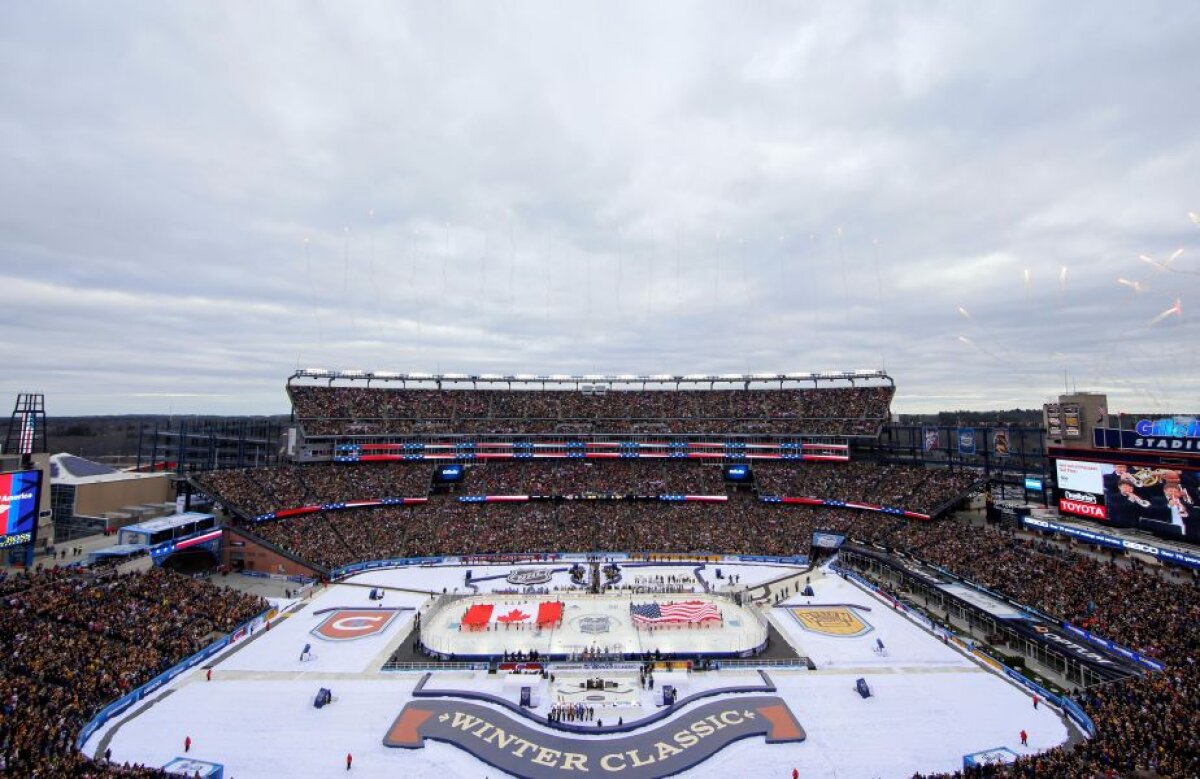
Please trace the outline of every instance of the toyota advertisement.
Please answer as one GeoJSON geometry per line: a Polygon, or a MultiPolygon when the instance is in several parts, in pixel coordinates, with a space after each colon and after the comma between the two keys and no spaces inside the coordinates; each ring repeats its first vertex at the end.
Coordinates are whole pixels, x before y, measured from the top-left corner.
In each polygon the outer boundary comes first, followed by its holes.
{"type": "Polygon", "coordinates": [[[1196,471],[1132,466],[1061,459],[1057,461],[1058,506],[1061,513],[1098,521],[1114,526],[1143,529],[1162,537],[1200,539],[1200,480],[1196,471]]]}

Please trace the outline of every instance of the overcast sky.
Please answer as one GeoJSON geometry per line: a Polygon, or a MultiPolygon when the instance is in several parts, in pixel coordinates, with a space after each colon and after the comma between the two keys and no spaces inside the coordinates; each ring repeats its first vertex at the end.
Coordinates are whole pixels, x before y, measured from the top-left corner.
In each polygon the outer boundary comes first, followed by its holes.
{"type": "Polygon", "coordinates": [[[1112,410],[1199,412],[1200,206],[1200,3],[682,3],[54,2],[0,3],[0,404],[22,391],[45,392],[50,415],[139,412],[270,413],[286,411],[285,378],[297,367],[444,372],[618,373],[812,371],[885,367],[898,383],[895,411],[1035,407],[1070,385],[1109,393],[1112,410]]]}

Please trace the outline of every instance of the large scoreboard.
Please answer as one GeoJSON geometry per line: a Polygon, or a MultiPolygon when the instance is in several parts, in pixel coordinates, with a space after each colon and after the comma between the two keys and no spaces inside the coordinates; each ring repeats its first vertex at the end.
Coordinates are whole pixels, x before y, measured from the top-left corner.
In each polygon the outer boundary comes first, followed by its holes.
{"type": "Polygon", "coordinates": [[[42,485],[42,472],[37,470],[0,473],[0,549],[32,543],[37,525],[42,485]]]}
{"type": "Polygon", "coordinates": [[[1141,529],[1165,538],[1185,538],[1191,541],[1200,540],[1200,471],[1174,466],[1156,466],[1064,459],[1056,460],[1059,510],[1063,513],[1098,521],[1108,525],[1141,529]]]}

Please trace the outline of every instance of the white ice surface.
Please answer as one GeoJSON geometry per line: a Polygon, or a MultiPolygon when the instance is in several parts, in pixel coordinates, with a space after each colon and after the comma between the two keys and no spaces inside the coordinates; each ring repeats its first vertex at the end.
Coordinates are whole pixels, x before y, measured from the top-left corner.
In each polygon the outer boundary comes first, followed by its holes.
{"type": "MultiPolygon", "coordinates": [[[[428,740],[422,750],[384,748],[382,737],[409,697],[418,675],[373,673],[372,662],[407,633],[408,611],[380,637],[338,643],[320,642],[307,632],[320,621],[311,611],[334,606],[370,606],[366,588],[335,586],[323,591],[300,611],[218,662],[211,683],[200,669],[183,675],[171,687],[172,692],[115,728],[111,743],[114,759],[161,765],[181,753],[184,736],[193,738],[191,756],[225,764],[227,778],[345,776],[345,753],[354,753],[354,777],[496,777],[502,774],[453,746],[428,740]],[[321,686],[330,687],[338,700],[322,710],[313,709],[312,698],[321,686]],[[303,643],[312,643],[319,660],[302,664],[296,660],[303,643]]],[[[830,638],[802,630],[789,614],[772,608],[772,618],[821,668],[816,671],[768,671],[807,733],[805,743],[766,745],[761,737],[735,742],[683,777],[788,776],[794,766],[803,777],[906,777],[915,772],[959,769],[963,753],[1006,745],[1021,754],[1048,748],[1067,739],[1066,726],[1049,706],[1033,710],[1029,696],[963,657],[856,587],[838,579],[814,574],[815,603],[858,603],[872,608],[863,614],[875,630],[854,638],[830,638]],[[854,690],[854,679],[864,676],[876,694],[865,701],[854,690]],[[882,637],[890,653],[884,658],[871,651],[877,637],[882,637]],[[1029,731],[1030,747],[1019,746],[1019,730],[1029,731]]],[[[356,579],[378,586],[421,586],[441,592],[442,582],[462,581],[461,569],[411,569],[365,574],[356,579]]],[[[479,689],[497,685],[484,675],[438,674],[430,685],[479,689]]],[[[746,672],[694,675],[691,690],[748,682],[746,672]]],[[[383,605],[418,605],[424,596],[388,592],[383,605]]],[[[100,739],[94,736],[87,748],[95,750],[100,739]]]]}
{"type": "Polygon", "coordinates": [[[880,668],[934,666],[976,667],[974,663],[956,650],[932,638],[907,618],[891,609],[887,604],[854,585],[836,576],[813,573],[812,578],[813,597],[796,596],[771,609],[772,618],[776,625],[802,654],[812,659],[819,668],[876,667],[880,668]],[[785,607],[796,605],[829,605],[849,604],[866,608],[854,612],[873,629],[863,636],[849,638],[825,635],[804,629],[785,607]],[[884,641],[886,656],[875,653],[876,638],[884,641]]]}

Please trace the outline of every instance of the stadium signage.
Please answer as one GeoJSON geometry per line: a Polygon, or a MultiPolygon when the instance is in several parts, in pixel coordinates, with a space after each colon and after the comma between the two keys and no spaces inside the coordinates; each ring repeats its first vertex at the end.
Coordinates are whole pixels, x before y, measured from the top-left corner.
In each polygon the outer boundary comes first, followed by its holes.
{"type": "Polygon", "coordinates": [[[1101,505],[1097,505],[1094,500],[1090,502],[1082,502],[1065,498],[1060,498],[1059,505],[1060,511],[1067,513],[1085,517],[1103,520],[1107,518],[1105,507],[1101,505]]]}
{"type": "Polygon", "coordinates": [[[1034,527],[1052,532],[1061,533],[1085,540],[1085,541],[1110,548],[1134,550],[1155,556],[1158,560],[1200,570],[1200,556],[1130,540],[1120,538],[1086,530],[1081,528],[1049,522],[1031,517],[1025,517],[1023,521],[1027,527],[1034,527]]]}
{"type": "Polygon", "coordinates": [[[1135,432],[1140,436],[1147,437],[1158,437],[1182,439],[1195,439],[1200,438],[1200,419],[1190,418],[1182,421],[1167,418],[1158,420],[1144,419],[1138,420],[1134,427],[1135,432]]]}
{"type": "Polygon", "coordinates": [[[1134,430],[1110,428],[1095,428],[1093,432],[1093,444],[1099,448],[1114,448],[1144,450],[1165,450],[1175,452],[1200,452],[1200,436],[1195,435],[1196,431],[1195,426],[1200,420],[1191,420],[1187,424],[1177,423],[1172,420],[1139,420],[1134,430]],[[1164,424],[1159,428],[1160,423],[1171,423],[1170,429],[1164,424]]]}
{"type": "Polygon", "coordinates": [[[1056,629],[1045,624],[1017,622],[1018,631],[1035,636],[1043,642],[1054,646],[1099,672],[1103,670],[1107,678],[1120,678],[1131,674],[1125,669],[1113,658],[1076,641],[1056,629]]]}
{"type": "Polygon", "coordinates": [[[1081,492],[1070,490],[1064,490],[1064,497],[1069,500],[1094,504],[1098,504],[1099,501],[1096,495],[1089,493],[1081,492]]]}
{"type": "Polygon", "coordinates": [[[504,712],[461,701],[431,700],[407,703],[382,740],[386,747],[423,748],[426,738],[452,744],[484,762],[510,774],[535,779],[619,774],[632,779],[644,779],[673,775],[696,766],[731,743],[753,736],[764,735],[767,743],[797,742],[807,736],[784,700],[776,696],[743,696],[707,703],[659,727],[618,738],[569,737],[534,729],[504,712]]]}

